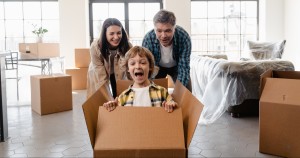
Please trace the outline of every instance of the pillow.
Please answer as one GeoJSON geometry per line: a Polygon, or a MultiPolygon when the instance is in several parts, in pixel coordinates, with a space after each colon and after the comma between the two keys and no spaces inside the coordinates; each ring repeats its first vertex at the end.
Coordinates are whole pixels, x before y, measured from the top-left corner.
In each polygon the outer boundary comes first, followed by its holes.
{"type": "Polygon", "coordinates": [[[252,41],[248,41],[248,45],[250,52],[250,57],[255,59],[256,60],[263,60],[270,59],[281,58],[283,53],[286,41],[287,40],[281,40],[283,41],[275,42],[266,42],[252,41]]]}

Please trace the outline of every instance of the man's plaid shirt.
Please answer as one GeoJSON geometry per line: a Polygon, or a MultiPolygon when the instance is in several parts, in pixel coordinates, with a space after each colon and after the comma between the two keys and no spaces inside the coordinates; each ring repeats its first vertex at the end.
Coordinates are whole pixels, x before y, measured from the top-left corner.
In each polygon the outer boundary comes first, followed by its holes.
{"type": "MultiPolygon", "coordinates": [[[[168,94],[168,92],[166,88],[162,87],[151,82],[149,89],[149,96],[151,101],[152,107],[161,107],[164,100],[165,101],[170,101],[172,100],[172,96],[168,94]]],[[[119,105],[124,106],[133,106],[134,96],[135,98],[135,93],[133,89],[131,87],[133,86],[131,85],[128,89],[124,91],[119,95],[118,100],[119,105]]]]}
{"type": "MultiPolygon", "coordinates": [[[[176,26],[174,35],[173,40],[173,59],[177,62],[178,74],[177,78],[183,85],[187,86],[188,83],[190,79],[190,65],[191,45],[191,40],[189,35],[182,27],[178,26],[176,26]]],[[[144,40],[143,38],[142,46],[147,48],[151,51],[154,56],[156,65],[159,66],[159,62],[161,58],[160,42],[159,41],[156,37],[156,35],[154,29],[153,29],[145,35],[144,40]]]]}

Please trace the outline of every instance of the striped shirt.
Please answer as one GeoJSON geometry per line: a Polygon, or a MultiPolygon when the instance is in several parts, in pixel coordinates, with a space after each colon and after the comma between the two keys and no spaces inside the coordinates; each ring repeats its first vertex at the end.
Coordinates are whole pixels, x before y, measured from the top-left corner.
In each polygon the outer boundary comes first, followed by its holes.
{"type": "MultiPolygon", "coordinates": [[[[151,106],[154,107],[161,107],[164,100],[165,101],[169,101],[173,100],[171,95],[169,95],[167,89],[158,85],[157,85],[152,82],[151,83],[149,87],[149,95],[151,102],[151,106]]],[[[119,105],[124,106],[133,106],[134,96],[135,98],[135,93],[133,89],[132,88],[132,84],[128,89],[124,91],[119,95],[118,100],[119,105]]]]}
{"type": "MultiPolygon", "coordinates": [[[[177,78],[183,85],[187,86],[188,83],[190,79],[190,65],[191,45],[191,40],[189,35],[182,27],[178,26],[176,26],[174,35],[173,40],[173,59],[177,62],[178,74],[177,78]]],[[[161,59],[161,56],[160,43],[156,36],[154,29],[153,29],[145,35],[144,40],[143,38],[142,46],[147,48],[151,51],[154,56],[155,60],[155,64],[158,66],[161,59]]]]}

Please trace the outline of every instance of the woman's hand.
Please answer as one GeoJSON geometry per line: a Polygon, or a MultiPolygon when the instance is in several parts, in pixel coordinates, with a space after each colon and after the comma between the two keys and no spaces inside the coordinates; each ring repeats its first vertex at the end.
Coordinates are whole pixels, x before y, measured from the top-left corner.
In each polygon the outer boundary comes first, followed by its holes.
{"type": "Polygon", "coordinates": [[[109,112],[114,110],[118,104],[118,100],[117,102],[118,98],[117,96],[114,101],[109,101],[103,104],[103,105],[109,112]]]}
{"type": "Polygon", "coordinates": [[[172,111],[176,108],[177,104],[177,103],[172,100],[170,101],[166,101],[168,102],[164,101],[162,104],[162,105],[165,109],[166,111],[170,113],[170,112],[174,112],[172,111]]]}

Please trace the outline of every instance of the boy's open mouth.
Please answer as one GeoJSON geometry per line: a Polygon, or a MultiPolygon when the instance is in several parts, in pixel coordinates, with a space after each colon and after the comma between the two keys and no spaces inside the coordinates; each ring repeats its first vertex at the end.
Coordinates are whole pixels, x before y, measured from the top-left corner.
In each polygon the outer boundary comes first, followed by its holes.
{"type": "Polygon", "coordinates": [[[143,72],[135,72],[134,74],[136,77],[141,76],[145,75],[144,74],[143,72]]]}

